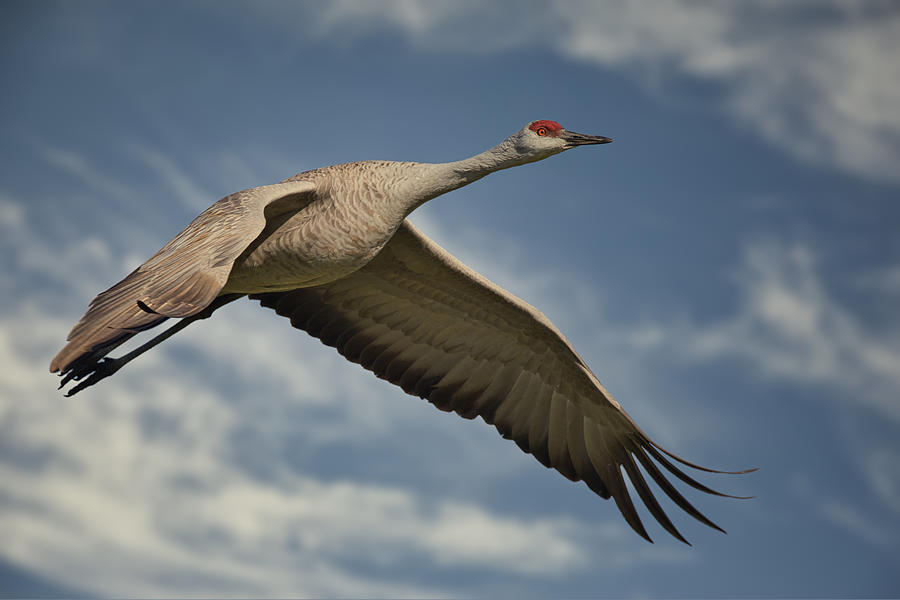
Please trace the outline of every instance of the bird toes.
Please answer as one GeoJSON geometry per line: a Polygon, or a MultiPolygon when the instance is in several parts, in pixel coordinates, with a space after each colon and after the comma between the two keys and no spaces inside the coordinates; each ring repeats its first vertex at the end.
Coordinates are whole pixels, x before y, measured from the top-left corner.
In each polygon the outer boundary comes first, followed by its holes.
{"type": "Polygon", "coordinates": [[[63,378],[59,387],[60,389],[67,383],[73,379],[80,382],[65,393],[65,397],[70,397],[88,387],[93,385],[116,372],[120,367],[122,362],[117,359],[107,358],[103,358],[89,366],[83,367],[77,371],[73,370],[69,371],[63,378]]]}

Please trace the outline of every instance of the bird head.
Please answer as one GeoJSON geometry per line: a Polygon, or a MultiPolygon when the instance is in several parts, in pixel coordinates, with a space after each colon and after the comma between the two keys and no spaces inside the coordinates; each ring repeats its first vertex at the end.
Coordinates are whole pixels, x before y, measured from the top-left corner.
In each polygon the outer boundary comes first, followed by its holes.
{"type": "Polygon", "coordinates": [[[569,131],[564,128],[557,122],[548,120],[538,120],[529,123],[521,130],[510,138],[517,152],[529,161],[539,160],[577,146],[610,143],[612,139],[602,136],[587,135],[569,131]]]}

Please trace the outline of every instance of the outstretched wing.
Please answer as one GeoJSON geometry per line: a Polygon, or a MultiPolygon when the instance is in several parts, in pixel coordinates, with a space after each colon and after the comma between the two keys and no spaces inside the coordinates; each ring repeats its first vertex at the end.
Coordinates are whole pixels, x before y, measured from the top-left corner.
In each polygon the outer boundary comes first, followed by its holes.
{"type": "Polygon", "coordinates": [[[74,327],[67,338],[68,343],[51,362],[50,371],[65,375],[74,365],[94,362],[138,332],[154,326],[171,317],[187,317],[195,314],[207,307],[221,291],[237,258],[249,247],[265,228],[267,222],[298,211],[314,197],[315,187],[313,182],[298,180],[249,189],[224,197],[202,213],[159,251],[120,282],[98,295],[90,304],[88,311],[74,327]]]}
{"type": "Polygon", "coordinates": [[[546,466],[554,468],[573,481],[582,480],[602,498],[612,497],[630,526],[649,540],[622,477],[623,469],[652,516],[677,539],[685,541],[660,506],[641,473],[638,464],[677,505],[708,526],[720,529],[687,501],[666,478],[659,465],[693,488],[721,496],[685,474],[666,457],[708,472],[669,453],[646,436],[605,389],[559,331],[538,310],[466,267],[406,221],[378,256],[354,274],[325,286],[251,295],[327,345],[336,347],[343,356],[445,411],[453,411],[465,418],[481,417],[546,466]]]}

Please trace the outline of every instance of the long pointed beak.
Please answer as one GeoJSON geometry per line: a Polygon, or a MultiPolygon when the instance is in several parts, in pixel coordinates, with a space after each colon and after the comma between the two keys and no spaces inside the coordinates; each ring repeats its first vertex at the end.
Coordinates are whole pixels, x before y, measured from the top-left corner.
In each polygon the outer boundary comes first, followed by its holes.
{"type": "Polygon", "coordinates": [[[565,130],[558,135],[571,147],[582,145],[604,144],[613,142],[612,138],[583,134],[565,130]]]}

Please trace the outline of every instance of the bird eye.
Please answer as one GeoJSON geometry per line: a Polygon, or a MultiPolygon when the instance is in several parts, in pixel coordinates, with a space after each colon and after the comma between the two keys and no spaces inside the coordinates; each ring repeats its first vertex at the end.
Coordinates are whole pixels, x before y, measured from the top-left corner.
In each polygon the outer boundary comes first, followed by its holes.
{"type": "Polygon", "coordinates": [[[548,132],[548,131],[545,127],[541,127],[536,130],[536,133],[540,136],[546,136],[548,132]]]}

